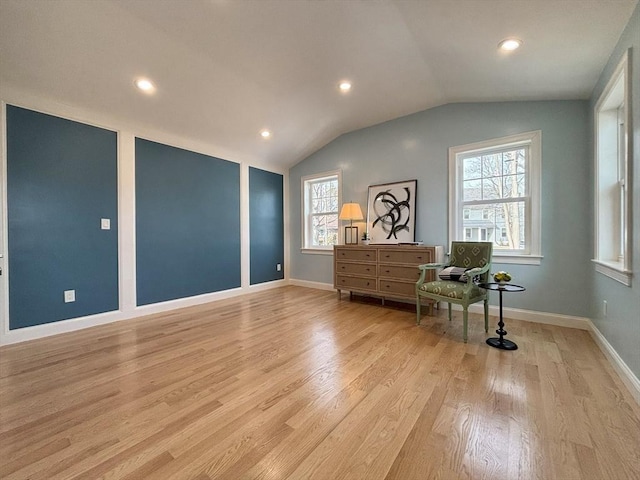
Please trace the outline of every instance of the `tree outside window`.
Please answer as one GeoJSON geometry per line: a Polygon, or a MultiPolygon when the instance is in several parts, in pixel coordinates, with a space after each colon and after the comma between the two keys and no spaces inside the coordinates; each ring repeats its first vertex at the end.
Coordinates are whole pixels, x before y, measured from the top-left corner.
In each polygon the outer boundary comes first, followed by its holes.
{"type": "Polygon", "coordinates": [[[303,180],[303,208],[304,216],[303,239],[303,249],[329,250],[339,242],[339,222],[338,217],[340,201],[339,188],[339,172],[306,177],[303,180]]]}
{"type": "Polygon", "coordinates": [[[501,261],[510,261],[508,257],[515,263],[539,263],[540,247],[539,190],[541,133],[536,131],[463,146],[450,148],[450,186],[453,193],[450,198],[450,240],[491,241],[494,245],[494,255],[504,257],[501,261]]]}
{"type": "Polygon", "coordinates": [[[470,213],[469,218],[464,218],[463,227],[477,228],[479,236],[473,240],[487,241],[492,240],[496,249],[523,250],[525,246],[526,215],[525,211],[526,193],[526,160],[528,148],[522,147],[503,151],[463,157],[463,204],[470,213]],[[506,229],[506,239],[495,237],[494,231],[506,229]]]}

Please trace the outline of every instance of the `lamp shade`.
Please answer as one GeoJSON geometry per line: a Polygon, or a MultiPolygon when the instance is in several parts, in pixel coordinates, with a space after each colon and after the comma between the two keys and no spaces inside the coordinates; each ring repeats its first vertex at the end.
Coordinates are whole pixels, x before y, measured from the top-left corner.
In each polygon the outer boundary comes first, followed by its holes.
{"type": "Polygon", "coordinates": [[[363,214],[360,205],[357,203],[346,203],[342,205],[342,207],[339,216],[339,220],[363,220],[363,214]]]}

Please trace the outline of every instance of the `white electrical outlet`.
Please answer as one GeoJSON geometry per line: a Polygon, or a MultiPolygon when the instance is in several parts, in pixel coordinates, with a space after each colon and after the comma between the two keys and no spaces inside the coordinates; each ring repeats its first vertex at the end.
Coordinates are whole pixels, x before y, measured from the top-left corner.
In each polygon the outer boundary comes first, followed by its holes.
{"type": "Polygon", "coordinates": [[[64,291],[64,302],[67,303],[75,302],[75,290],[68,290],[64,291]]]}
{"type": "Polygon", "coordinates": [[[607,309],[608,305],[606,300],[603,300],[603,317],[606,318],[607,318],[607,309]]]}
{"type": "Polygon", "coordinates": [[[101,229],[104,230],[110,230],[110,219],[106,218],[102,218],[101,221],[101,229]]]}
{"type": "Polygon", "coordinates": [[[280,263],[278,263],[276,267],[277,271],[281,271],[282,269],[282,267],[280,263]]]}

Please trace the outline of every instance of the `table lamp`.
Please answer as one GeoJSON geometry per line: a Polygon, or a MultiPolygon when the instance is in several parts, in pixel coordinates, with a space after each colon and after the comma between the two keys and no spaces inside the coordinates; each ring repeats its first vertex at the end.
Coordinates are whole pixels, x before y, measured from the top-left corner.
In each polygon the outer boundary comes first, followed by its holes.
{"type": "Polygon", "coordinates": [[[342,207],[339,216],[340,220],[350,220],[350,225],[345,227],[345,245],[354,245],[358,244],[358,227],[353,225],[353,220],[359,221],[364,219],[360,205],[357,203],[345,203],[342,207]]]}

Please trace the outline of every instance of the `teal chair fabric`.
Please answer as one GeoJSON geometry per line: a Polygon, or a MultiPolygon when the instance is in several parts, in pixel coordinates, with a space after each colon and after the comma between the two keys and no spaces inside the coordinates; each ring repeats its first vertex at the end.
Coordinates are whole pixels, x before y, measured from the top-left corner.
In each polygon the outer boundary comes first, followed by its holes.
{"type": "Polygon", "coordinates": [[[468,317],[468,306],[484,300],[484,309],[485,331],[488,332],[488,307],[489,291],[478,287],[476,283],[489,282],[493,246],[492,242],[452,242],[449,262],[445,264],[425,264],[418,267],[421,271],[421,275],[415,287],[416,295],[417,325],[421,323],[421,298],[426,298],[438,302],[448,302],[448,317],[451,322],[452,304],[457,304],[463,306],[463,341],[467,343],[468,317]],[[433,269],[441,269],[447,267],[460,267],[468,269],[465,274],[467,278],[465,282],[445,280],[437,280],[429,282],[425,282],[426,271],[433,269]]]}

